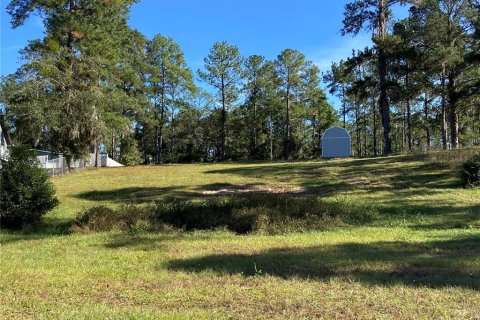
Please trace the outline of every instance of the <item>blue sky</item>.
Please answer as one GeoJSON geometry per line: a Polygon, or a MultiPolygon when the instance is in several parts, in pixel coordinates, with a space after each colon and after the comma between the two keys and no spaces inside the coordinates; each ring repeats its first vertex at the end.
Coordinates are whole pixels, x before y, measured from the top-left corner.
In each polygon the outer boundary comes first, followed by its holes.
{"type": "MultiPolygon", "coordinates": [[[[364,32],[356,37],[341,37],[340,32],[344,6],[350,0],[201,0],[143,0],[133,6],[129,24],[150,38],[158,33],[173,38],[183,49],[189,66],[195,71],[202,66],[203,60],[215,41],[225,41],[237,45],[244,56],[255,54],[262,55],[269,59],[274,59],[283,49],[290,48],[299,50],[320,67],[321,71],[327,71],[332,61],[338,61],[349,56],[353,49],[361,49],[370,44],[370,36],[364,32]]],[[[43,27],[40,17],[32,15],[26,24],[14,30],[10,29],[10,18],[4,9],[8,1],[2,1],[0,18],[1,38],[0,74],[5,75],[14,72],[20,63],[18,51],[25,46],[29,40],[42,37],[43,27]]],[[[405,9],[397,9],[397,15],[405,15],[405,9]]],[[[332,104],[337,104],[336,99],[331,98],[332,104]]]]}

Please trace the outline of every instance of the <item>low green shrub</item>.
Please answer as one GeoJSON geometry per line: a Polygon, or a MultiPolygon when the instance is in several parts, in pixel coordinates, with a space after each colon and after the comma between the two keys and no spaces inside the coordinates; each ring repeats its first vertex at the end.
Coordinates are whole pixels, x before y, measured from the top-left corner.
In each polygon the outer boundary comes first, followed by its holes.
{"type": "Polygon", "coordinates": [[[464,182],[466,186],[469,186],[476,187],[480,186],[480,154],[478,154],[466,161],[462,164],[462,173],[464,182]]]}
{"type": "Polygon", "coordinates": [[[147,206],[123,205],[115,209],[104,206],[99,206],[93,207],[78,215],[69,231],[76,232],[89,232],[110,231],[114,230],[121,231],[154,231],[159,229],[159,224],[155,223],[155,219],[154,215],[155,209],[151,206],[147,206]]]}
{"type": "Polygon", "coordinates": [[[252,233],[273,234],[317,230],[334,225],[358,224],[372,221],[378,214],[376,208],[368,205],[339,200],[328,202],[320,198],[310,197],[297,197],[292,195],[270,194],[248,194],[244,195],[221,196],[205,199],[166,203],[160,203],[154,206],[144,207],[129,205],[114,209],[103,207],[96,207],[88,210],[79,216],[74,224],[73,231],[85,231],[136,230],[138,224],[142,225],[141,230],[151,231],[175,228],[189,231],[194,230],[210,230],[225,228],[240,234],[252,233]]]}
{"type": "Polygon", "coordinates": [[[10,156],[8,161],[2,161],[0,172],[0,226],[8,228],[20,228],[37,224],[46,213],[55,207],[58,203],[53,185],[49,180],[49,174],[43,169],[38,167],[38,163],[34,152],[24,147],[21,146],[10,149],[10,156]]]}

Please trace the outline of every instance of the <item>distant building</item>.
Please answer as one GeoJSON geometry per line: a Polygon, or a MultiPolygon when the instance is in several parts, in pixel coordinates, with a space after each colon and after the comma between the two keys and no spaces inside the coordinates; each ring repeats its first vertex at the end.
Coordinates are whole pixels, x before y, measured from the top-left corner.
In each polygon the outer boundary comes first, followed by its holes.
{"type": "Polygon", "coordinates": [[[3,118],[0,118],[0,159],[6,160],[8,156],[8,147],[11,143],[7,130],[7,128],[3,120],[3,118]]]}
{"type": "Polygon", "coordinates": [[[349,157],[352,155],[351,148],[351,137],[347,130],[336,126],[328,129],[325,131],[322,137],[322,158],[336,158],[349,157]]]}
{"type": "Polygon", "coordinates": [[[112,159],[107,155],[109,154],[102,154],[102,152],[99,156],[100,158],[99,165],[100,163],[101,167],[122,167],[124,166],[120,163],[112,159]]]}
{"type": "Polygon", "coordinates": [[[55,153],[50,151],[40,150],[35,150],[39,163],[42,168],[51,169],[57,169],[58,173],[63,171],[61,170],[66,164],[62,153],[55,153]]]}

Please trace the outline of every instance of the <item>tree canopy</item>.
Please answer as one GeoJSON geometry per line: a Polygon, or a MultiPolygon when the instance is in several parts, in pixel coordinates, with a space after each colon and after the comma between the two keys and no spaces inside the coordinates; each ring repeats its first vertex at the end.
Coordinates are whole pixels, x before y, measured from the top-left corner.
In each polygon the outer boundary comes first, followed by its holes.
{"type": "Polygon", "coordinates": [[[32,14],[39,14],[45,26],[44,37],[30,42],[21,52],[23,63],[16,73],[3,77],[0,88],[0,98],[5,107],[5,124],[11,128],[12,139],[17,143],[64,153],[68,161],[88,157],[91,153],[106,152],[113,158],[125,164],[262,159],[310,159],[321,155],[321,135],[329,126],[341,124],[351,132],[356,156],[376,155],[436,148],[453,148],[480,144],[480,2],[475,0],[355,0],[345,6],[341,35],[357,35],[362,29],[371,33],[373,45],[352,53],[350,57],[333,63],[330,70],[320,70],[298,50],[287,48],[271,60],[257,54],[243,58],[238,47],[225,41],[215,43],[205,58],[203,67],[195,75],[187,64],[181,47],[172,39],[160,34],[149,39],[126,24],[133,0],[100,1],[90,0],[11,0],[7,6],[13,28],[20,28],[32,14]],[[401,5],[409,6],[409,16],[402,20],[395,20],[394,8],[401,5]],[[328,102],[325,87],[342,102],[338,112],[328,102]]]}

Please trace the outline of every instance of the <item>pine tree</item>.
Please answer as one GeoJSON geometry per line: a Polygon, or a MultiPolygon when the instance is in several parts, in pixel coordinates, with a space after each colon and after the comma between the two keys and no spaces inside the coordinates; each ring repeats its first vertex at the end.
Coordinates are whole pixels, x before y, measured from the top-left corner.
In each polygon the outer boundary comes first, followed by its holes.
{"type": "Polygon", "coordinates": [[[119,62],[123,36],[129,29],[127,24],[128,12],[134,0],[123,0],[112,2],[89,0],[70,0],[66,1],[52,0],[35,1],[31,0],[15,0],[8,3],[7,10],[12,18],[12,27],[16,28],[22,25],[32,14],[39,13],[43,20],[46,32],[44,39],[32,41],[22,52],[25,63],[15,75],[16,81],[20,86],[41,89],[29,91],[35,94],[22,101],[14,100],[6,101],[7,108],[14,110],[17,116],[26,115],[18,112],[33,101],[40,107],[33,111],[39,115],[41,105],[49,105],[44,118],[37,122],[47,129],[46,136],[49,145],[53,151],[63,152],[69,165],[72,159],[80,158],[88,153],[91,145],[95,143],[102,134],[104,127],[103,112],[111,99],[107,92],[112,79],[112,71],[119,62]]]}
{"type": "Polygon", "coordinates": [[[227,126],[228,118],[228,110],[233,107],[239,96],[240,90],[240,82],[244,75],[243,66],[243,60],[237,47],[224,41],[215,43],[208,55],[204,60],[206,71],[199,70],[198,73],[202,81],[214,87],[217,91],[217,98],[221,107],[220,114],[220,134],[219,153],[218,158],[225,161],[227,154],[227,140],[228,130],[227,126]]]}
{"type": "Polygon", "coordinates": [[[357,0],[346,5],[345,10],[343,24],[342,35],[351,34],[357,35],[366,24],[368,29],[373,31],[373,37],[378,53],[378,74],[379,98],[379,107],[382,118],[382,122],[384,135],[384,153],[389,155],[392,151],[390,109],[387,90],[388,90],[388,84],[387,53],[386,53],[388,42],[388,25],[392,18],[391,8],[397,4],[404,4],[408,1],[398,0],[357,0]]]}

